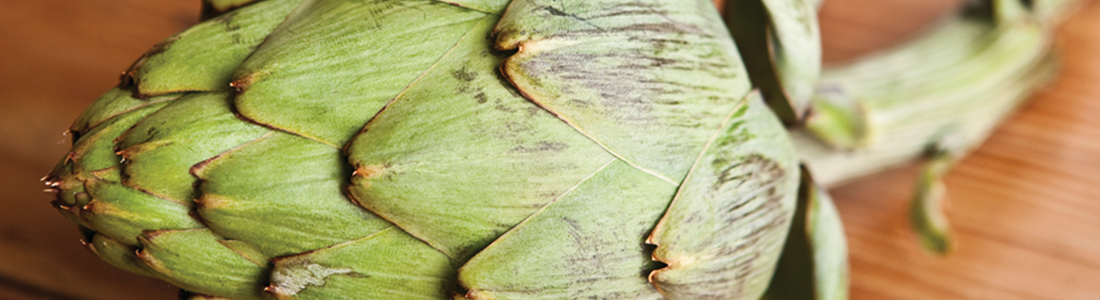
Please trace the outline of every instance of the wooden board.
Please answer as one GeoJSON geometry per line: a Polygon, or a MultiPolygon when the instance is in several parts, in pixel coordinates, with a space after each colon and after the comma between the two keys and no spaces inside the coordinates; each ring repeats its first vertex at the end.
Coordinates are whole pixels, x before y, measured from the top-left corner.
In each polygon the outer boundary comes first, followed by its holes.
{"type": "MultiPolygon", "coordinates": [[[[1064,62],[1063,78],[1038,96],[950,174],[946,181],[952,197],[948,213],[959,232],[957,251],[944,259],[921,253],[903,215],[915,172],[912,167],[893,170],[833,190],[846,225],[852,254],[852,299],[1098,299],[1100,293],[1100,189],[1100,119],[1091,117],[1100,111],[1100,4],[1094,3],[1070,20],[1061,30],[1064,62]]],[[[118,271],[95,258],[79,244],[76,229],[49,206],[39,180],[69,148],[68,137],[61,136],[71,121],[96,97],[116,83],[118,74],[148,47],[195,22],[199,8],[198,0],[37,0],[8,2],[0,13],[0,171],[0,285],[0,299],[176,299],[176,290],[166,284],[118,271]]],[[[905,1],[828,0],[822,11],[825,57],[833,63],[904,41],[957,4],[958,0],[905,1]]]]}
{"type": "MultiPolygon", "coordinates": [[[[881,174],[832,190],[849,236],[852,272],[852,299],[1100,299],[1100,199],[1100,126],[1100,119],[1093,117],[1100,112],[1100,2],[1093,1],[1068,20],[1059,31],[1060,53],[1064,61],[1060,79],[1025,105],[1020,113],[1001,126],[987,142],[952,171],[945,180],[951,197],[946,212],[957,230],[958,246],[949,257],[934,257],[921,252],[904,216],[916,168],[911,166],[881,174]]],[[[828,0],[821,13],[826,59],[836,62],[854,57],[871,49],[897,43],[918,31],[920,22],[933,20],[937,10],[950,7],[955,1],[862,1],[828,0]]]]}

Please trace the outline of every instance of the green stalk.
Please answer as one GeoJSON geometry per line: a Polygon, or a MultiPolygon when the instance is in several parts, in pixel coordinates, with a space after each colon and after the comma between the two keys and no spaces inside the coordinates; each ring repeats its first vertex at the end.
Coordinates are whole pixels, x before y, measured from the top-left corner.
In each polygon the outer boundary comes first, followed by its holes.
{"type": "MultiPolygon", "coordinates": [[[[911,161],[937,149],[945,149],[957,157],[981,143],[993,129],[1032,93],[1053,77],[1057,61],[1052,57],[1049,30],[1025,11],[1000,9],[994,12],[995,17],[966,14],[946,21],[928,34],[906,45],[846,66],[828,69],[823,73],[814,102],[815,110],[804,127],[790,130],[802,157],[821,184],[832,185],[911,161]]],[[[996,2],[1019,5],[1012,0],[996,2]]]]}
{"type": "Polygon", "coordinates": [[[1006,118],[1037,89],[1049,82],[1056,74],[1057,62],[1051,50],[1054,19],[1073,1],[1055,0],[1047,1],[991,0],[969,7],[953,19],[946,20],[928,34],[910,43],[848,65],[824,70],[812,103],[812,110],[803,127],[789,129],[800,156],[820,185],[832,185],[922,158],[927,160],[917,181],[910,212],[911,224],[926,250],[945,255],[953,246],[951,229],[942,208],[946,195],[942,178],[956,161],[984,141],[1001,121],[1006,118]]]}

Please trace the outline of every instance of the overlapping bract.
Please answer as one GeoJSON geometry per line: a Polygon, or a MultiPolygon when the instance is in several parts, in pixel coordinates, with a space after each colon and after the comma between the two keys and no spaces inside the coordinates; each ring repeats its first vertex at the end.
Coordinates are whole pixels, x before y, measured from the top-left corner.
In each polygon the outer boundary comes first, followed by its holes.
{"type": "Polygon", "coordinates": [[[157,46],[128,70],[121,85],[101,98],[74,124],[75,148],[47,179],[58,193],[57,208],[88,232],[88,248],[113,265],[162,280],[195,293],[233,299],[531,299],[535,298],[684,299],[713,295],[752,300],[763,292],[787,233],[799,178],[794,154],[781,125],[749,88],[748,78],[734,47],[710,1],[488,1],[400,1],[270,0],[249,4],[207,21],[157,46]]]}

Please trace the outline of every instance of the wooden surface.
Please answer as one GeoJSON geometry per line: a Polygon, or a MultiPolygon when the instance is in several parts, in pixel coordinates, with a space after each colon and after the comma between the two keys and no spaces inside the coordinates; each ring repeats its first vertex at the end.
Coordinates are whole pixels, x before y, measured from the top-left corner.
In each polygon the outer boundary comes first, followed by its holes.
{"type": "MultiPolygon", "coordinates": [[[[945,259],[921,253],[903,216],[916,169],[907,166],[832,190],[849,234],[852,272],[852,299],[1100,299],[1100,177],[1100,119],[1093,116],[1100,114],[1100,3],[1093,3],[1069,20],[1060,31],[1064,64],[1061,79],[1036,97],[946,178],[952,199],[947,212],[958,231],[958,248],[945,259]]],[[[8,0],[0,12],[0,171],[0,299],[175,299],[175,289],[165,284],[113,269],[81,247],[76,229],[48,205],[49,198],[39,180],[69,148],[69,138],[62,135],[68,125],[92,100],[115,84],[119,73],[151,45],[194,23],[199,9],[198,0],[8,0]]],[[[831,0],[821,9],[827,61],[837,62],[903,41],[952,8],[959,0],[831,0]]]]}

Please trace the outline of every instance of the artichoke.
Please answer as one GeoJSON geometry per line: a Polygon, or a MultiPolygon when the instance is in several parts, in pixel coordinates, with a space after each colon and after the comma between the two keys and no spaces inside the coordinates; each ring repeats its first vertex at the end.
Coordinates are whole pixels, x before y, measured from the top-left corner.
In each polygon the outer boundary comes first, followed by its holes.
{"type": "MultiPolygon", "coordinates": [[[[784,96],[772,108],[790,104],[786,118],[797,119],[810,94],[821,56],[816,47],[803,52],[790,45],[818,45],[812,1],[736,1],[731,7],[751,7],[760,14],[733,32],[757,37],[736,46],[711,1],[391,0],[204,1],[203,22],[155,46],[124,72],[120,84],[97,100],[72,124],[73,149],[45,179],[56,196],[55,207],[84,231],[86,247],[111,265],[171,283],[196,299],[759,299],[766,291],[777,265],[801,275],[828,279],[821,298],[844,298],[844,244],[834,209],[801,170],[784,126],[748,80],[762,78],[764,94],[784,96]],[[757,51],[744,59],[777,62],[767,75],[749,75],[737,47],[757,51]],[[781,253],[805,253],[798,261],[819,261],[829,267],[811,270],[803,263],[779,263],[781,253]],[[803,242],[783,244],[790,231],[803,242]]],[[[767,293],[777,300],[792,292],[815,291],[811,283],[767,293]]]]}
{"type": "Polygon", "coordinates": [[[120,84],[96,101],[72,126],[73,149],[44,180],[56,195],[54,206],[83,230],[87,248],[112,265],[179,286],[184,299],[846,299],[846,248],[838,214],[812,176],[829,185],[919,157],[929,158],[913,199],[911,219],[927,249],[943,253],[950,249],[950,231],[939,207],[943,193],[942,175],[1033,91],[1051,78],[1057,63],[1051,52],[1050,28],[1074,1],[978,0],[925,36],[903,46],[849,65],[822,70],[813,0],[728,0],[723,18],[708,1],[392,0],[203,0],[203,22],[155,46],[124,72],[120,84]]]}

